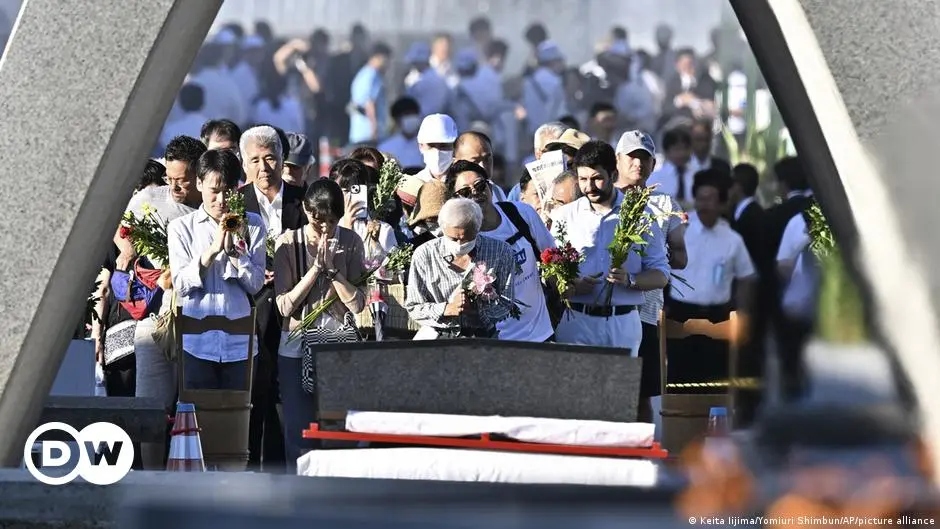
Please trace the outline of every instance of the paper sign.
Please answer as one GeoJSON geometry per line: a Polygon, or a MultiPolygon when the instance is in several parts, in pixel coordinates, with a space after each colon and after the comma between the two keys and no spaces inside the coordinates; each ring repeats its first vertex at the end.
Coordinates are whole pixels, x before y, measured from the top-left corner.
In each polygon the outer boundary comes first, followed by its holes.
{"type": "Polygon", "coordinates": [[[536,184],[536,190],[541,201],[551,196],[554,179],[566,170],[566,160],[562,151],[551,151],[543,154],[540,159],[526,164],[526,168],[532,178],[532,182],[536,184]]]}

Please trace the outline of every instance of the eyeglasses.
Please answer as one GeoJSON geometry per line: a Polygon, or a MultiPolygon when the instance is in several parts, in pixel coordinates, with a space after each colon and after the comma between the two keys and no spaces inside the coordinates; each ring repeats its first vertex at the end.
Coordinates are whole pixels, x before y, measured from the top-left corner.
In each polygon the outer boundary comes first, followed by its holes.
{"type": "Polygon", "coordinates": [[[471,198],[471,196],[479,196],[484,194],[488,187],[488,183],[484,180],[478,180],[471,186],[463,188],[454,192],[456,196],[463,198],[471,198]]]}

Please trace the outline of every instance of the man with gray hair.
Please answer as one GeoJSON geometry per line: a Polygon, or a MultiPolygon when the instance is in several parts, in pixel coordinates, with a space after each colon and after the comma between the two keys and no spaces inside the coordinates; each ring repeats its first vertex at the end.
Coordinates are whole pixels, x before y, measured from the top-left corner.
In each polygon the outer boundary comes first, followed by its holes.
{"type": "MultiPolygon", "coordinates": [[[[275,239],[288,229],[298,229],[307,223],[302,208],[304,189],[283,182],[284,148],[277,130],[269,126],[258,126],[244,131],[239,142],[243,170],[249,184],[239,189],[244,197],[246,211],[262,216],[268,238],[275,239]]],[[[249,429],[249,464],[256,468],[262,458],[266,465],[283,466],[285,458],[283,436],[277,414],[277,355],[280,344],[282,321],[274,303],[273,276],[273,262],[269,256],[267,262],[264,287],[255,296],[256,315],[259,349],[257,372],[252,392],[252,408],[249,429]]]]}
{"type": "MultiPolygon", "coordinates": [[[[523,162],[528,163],[534,160],[539,160],[544,153],[548,144],[560,138],[569,127],[563,123],[559,122],[550,122],[542,125],[537,128],[534,134],[533,145],[534,149],[533,151],[534,157],[523,162]]],[[[521,186],[517,183],[511,190],[508,196],[508,201],[521,201],[521,186]]]]}
{"type": "Polygon", "coordinates": [[[437,217],[443,236],[423,244],[415,251],[410,266],[406,305],[410,318],[423,326],[414,339],[457,338],[498,338],[496,324],[510,317],[514,296],[513,275],[516,265],[512,251],[508,243],[480,235],[483,218],[483,211],[472,199],[459,198],[446,201],[437,217]],[[477,266],[486,268],[493,277],[494,296],[488,300],[481,296],[467,296],[463,288],[464,280],[468,273],[477,266]]]}

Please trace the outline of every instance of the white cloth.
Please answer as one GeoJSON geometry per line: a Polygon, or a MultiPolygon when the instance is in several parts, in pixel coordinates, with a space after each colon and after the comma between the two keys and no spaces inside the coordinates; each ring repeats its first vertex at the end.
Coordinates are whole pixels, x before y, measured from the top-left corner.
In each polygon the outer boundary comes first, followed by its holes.
{"type": "MultiPolygon", "coordinates": [[[[202,207],[194,212],[171,221],[168,227],[168,243],[172,281],[177,290],[179,304],[185,316],[200,319],[210,316],[223,316],[230,319],[238,319],[251,315],[250,297],[263,287],[266,258],[263,220],[257,214],[247,213],[249,244],[247,254],[236,258],[237,264],[223,252],[200,274],[200,257],[212,244],[218,225],[202,207]]],[[[221,331],[211,331],[198,335],[183,335],[183,350],[197,358],[214,362],[233,362],[247,359],[248,337],[231,335],[221,331]]]]}
{"type": "Polygon", "coordinates": [[[267,197],[259,190],[257,186],[252,186],[256,195],[261,215],[265,228],[267,234],[271,234],[275,237],[279,236],[283,231],[282,219],[283,211],[283,199],[284,183],[282,182],[277,194],[273,201],[269,201],[267,197]]]}
{"type": "Polygon", "coordinates": [[[787,261],[794,261],[810,242],[810,238],[808,232],[808,227],[802,214],[797,214],[792,217],[786,225],[776,257],[776,262],[787,261]]]}
{"type": "MultiPolygon", "coordinates": [[[[520,319],[509,318],[498,324],[499,339],[532,342],[543,342],[554,333],[546,304],[538,267],[539,251],[556,246],[555,241],[535,210],[527,204],[520,202],[512,203],[528,225],[530,233],[538,246],[538,250],[534,250],[525,238],[520,238],[510,245],[519,268],[514,276],[516,299],[529,307],[520,307],[521,311],[520,319]]],[[[486,236],[506,242],[518,233],[516,228],[500,207],[496,207],[502,218],[501,224],[494,230],[483,232],[486,236]]]]}
{"type": "Polygon", "coordinates": [[[559,343],[576,344],[602,347],[625,348],[629,350],[632,357],[637,357],[642,339],[642,324],[637,309],[628,313],[607,318],[588,315],[569,309],[563,317],[556,330],[556,341],[559,343]]]}
{"type": "Polygon", "coordinates": [[[298,459],[297,475],[313,477],[334,477],[504,483],[514,483],[652,486],[657,483],[658,467],[653,461],[622,458],[606,458],[563,455],[427,448],[393,448],[383,449],[312,450],[298,459]]]}
{"type": "Polygon", "coordinates": [[[425,163],[415,138],[406,138],[399,131],[378,145],[378,151],[390,154],[396,158],[402,168],[413,167],[423,167],[425,163]]]}
{"type": "Polygon", "coordinates": [[[731,300],[733,279],[742,279],[755,275],[754,267],[742,238],[725,220],[721,219],[711,228],[705,227],[697,217],[691,217],[685,235],[685,240],[688,262],[686,269],[675,272],[684,278],[690,286],[674,284],[670,294],[671,298],[681,302],[704,306],[725,304],[731,300]]]}
{"type": "Polygon", "coordinates": [[[277,127],[287,132],[304,133],[305,129],[303,111],[300,100],[294,97],[283,96],[280,100],[280,105],[276,110],[267,98],[256,101],[252,107],[250,120],[249,121],[253,123],[262,123],[277,127]]]}
{"type": "MultiPolygon", "coordinates": [[[[728,85],[727,91],[728,111],[738,111],[743,113],[746,109],[747,103],[747,77],[742,71],[736,70],[729,74],[727,81],[728,85]]],[[[742,115],[737,116],[729,115],[727,122],[729,130],[732,134],[739,135],[744,133],[747,127],[746,118],[742,115]]]]}
{"type": "Polygon", "coordinates": [[[165,124],[159,140],[160,147],[164,149],[172,139],[178,136],[187,136],[199,139],[202,126],[207,120],[206,116],[199,112],[184,112],[176,119],[165,124]]]}
{"type": "Polygon", "coordinates": [[[518,441],[533,443],[583,446],[648,448],[653,445],[654,425],[650,423],[621,423],[605,421],[553,419],[548,418],[485,416],[357,411],[349,411],[346,416],[345,429],[352,432],[380,434],[455,437],[489,434],[499,434],[518,441]]]}

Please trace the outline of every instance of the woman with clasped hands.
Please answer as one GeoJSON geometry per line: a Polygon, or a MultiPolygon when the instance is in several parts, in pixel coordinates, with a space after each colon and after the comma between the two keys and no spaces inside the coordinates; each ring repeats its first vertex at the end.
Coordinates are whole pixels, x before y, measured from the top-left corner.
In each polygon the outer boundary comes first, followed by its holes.
{"type": "MultiPolygon", "coordinates": [[[[201,320],[208,316],[221,316],[232,320],[251,316],[251,297],[262,288],[265,274],[265,230],[261,216],[248,212],[241,235],[246,244],[238,245],[233,234],[223,230],[222,220],[228,211],[225,202],[225,193],[236,188],[241,176],[241,164],[231,151],[213,150],[203,154],[198,161],[197,188],[202,195],[203,205],[195,211],[170,222],[167,229],[170,269],[183,315],[201,320]]],[[[186,387],[193,389],[219,389],[242,390],[247,388],[248,335],[230,335],[218,329],[201,334],[182,336],[185,357],[183,379],[186,387]]]]}
{"type": "Polygon", "coordinates": [[[315,396],[305,392],[301,383],[303,350],[301,338],[287,343],[288,334],[300,325],[305,314],[333,295],[339,297],[315,323],[319,327],[335,330],[349,325],[350,317],[362,311],[366,303],[365,286],[357,287],[351,283],[365,274],[363,242],[356,233],[337,225],[344,214],[344,193],[337,183],[328,179],[321,179],[310,183],[302,205],[309,224],[299,230],[288,230],[277,239],[274,263],[276,305],[284,320],[278,359],[278,369],[280,392],[282,402],[288,472],[293,472],[297,459],[308,449],[316,448],[316,442],[302,438],[302,431],[317,420],[315,396]]]}

